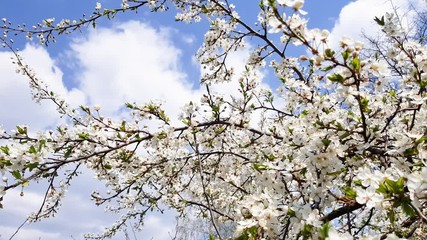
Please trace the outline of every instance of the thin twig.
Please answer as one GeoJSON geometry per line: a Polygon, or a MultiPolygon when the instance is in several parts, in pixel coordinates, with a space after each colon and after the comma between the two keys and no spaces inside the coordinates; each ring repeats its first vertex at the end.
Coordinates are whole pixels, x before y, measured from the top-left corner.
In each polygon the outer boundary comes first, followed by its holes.
{"type": "Polygon", "coordinates": [[[27,222],[29,220],[28,216],[25,220],[16,230],[11,236],[9,239],[10,240],[12,240],[15,236],[20,230],[27,222]]]}

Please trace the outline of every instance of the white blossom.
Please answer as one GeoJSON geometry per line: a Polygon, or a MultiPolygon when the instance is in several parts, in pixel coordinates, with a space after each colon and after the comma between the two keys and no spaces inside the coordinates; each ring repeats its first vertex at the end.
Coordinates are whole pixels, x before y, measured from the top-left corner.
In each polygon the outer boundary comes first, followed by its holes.
{"type": "Polygon", "coordinates": [[[95,10],[98,11],[102,8],[102,7],[101,3],[97,2],[96,3],[95,10]]]}
{"type": "Polygon", "coordinates": [[[376,189],[374,187],[370,187],[366,189],[357,188],[357,194],[356,201],[361,204],[367,204],[365,205],[369,208],[373,208],[381,205],[381,204],[384,199],[384,197],[380,194],[376,193],[376,189]]]}

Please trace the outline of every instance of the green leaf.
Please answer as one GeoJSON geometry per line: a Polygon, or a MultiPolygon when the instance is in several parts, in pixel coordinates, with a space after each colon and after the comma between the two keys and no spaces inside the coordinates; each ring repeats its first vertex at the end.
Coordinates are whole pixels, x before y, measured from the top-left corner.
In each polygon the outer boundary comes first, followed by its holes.
{"type": "Polygon", "coordinates": [[[362,186],[362,181],[360,180],[356,180],[353,182],[355,186],[362,186]]]}
{"type": "Polygon", "coordinates": [[[380,17],[382,18],[375,17],[374,20],[378,25],[383,26],[385,25],[384,16],[380,17]]]}
{"type": "Polygon", "coordinates": [[[361,64],[359,59],[356,55],[356,57],[354,57],[351,63],[351,67],[352,66],[354,71],[357,73],[359,73],[361,68],[361,64]]]}
{"type": "Polygon", "coordinates": [[[315,123],[319,126],[323,128],[325,126],[323,122],[319,120],[318,119],[315,123]]]}
{"type": "Polygon", "coordinates": [[[38,167],[39,163],[37,162],[33,162],[35,163],[27,163],[26,166],[29,170],[30,172],[34,169],[38,167]]]}
{"type": "Polygon", "coordinates": [[[272,154],[268,155],[264,153],[263,157],[264,155],[264,159],[265,158],[270,161],[273,161],[277,158],[273,155],[275,154],[272,154]]]}
{"type": "Polygon", "coordinates": [[[291,217],[295,217],[296,215],[296,213],[293,209],[289,208],[287,214],[287,215],[291,217]]]}
{"type": "MultiPolygon", "coordinates": [[[[268,0],[268,5],[271,6],[275,8],[276,6],[276,1],[274,0],[268,0]]],[[[264,2],[263,0],[262,2],[264,2]]]]}
{"type": "Polygon", "coordinates": [[[121,122],[120,131],[124,131],[122,132],[126,131],[126,121],[124,120],[121,122]]]}
{"type": "Polygon", "coordinates": [[[205,14],[209,12],[209,11],[204,4],[203,6],[202,4],[201,8],[201,12],[205,14]]]}
{"type": "Polygon", "coordinates": [[[301,233],[303,237],[304,240],[306,240],[311,239],[312,235],[312,233],[313,227],[311,225],[305,224],[303,229],[301,233]]]}
{"type": "Polygon", "coordinates": [[[329,146],[332,141],[328,139],[324,138],[326,139],[322,139],[321,141],[326,148],[329,146]]]}
{"type": "Polygon", "coordinates": [[[377,132],[381,130],[380,126],[379,125],[375,125],[372,129],[373,132],[377,132]]]}
{"type": "Polygon", "coordinates": [[[407,201],[401,203],[402,210],[408,217],[412,217],[416,216],[416,214],[414,210],[407,201]]]}
{"type": "Polygon", "coordinates": [[[4,168],[4,166],[12,166],[12,163],[8,160],[0,159],[0,168],[4,168]]]}
{"type": "Polygon", "coordinates": [[[17,126],[18,133],[23,135],[27,135],[27,127],[23,127],[17,126]]]}
{"type": "Polygon", "coordinates": [[[209,234],[209,240],[215,240],[215,237],[211,234],[209,234]]]}
{"type": "Polygon", "coordinates": [[[185,119],[181,121],[184,125],[189,126],[190,126],[191,122],[189,120],[185,119]]]}
{"type": "Polygon", "coordinates": [[[391,180],[386,178],[383,183],[380,183],[379,186],[376,191],[387,195],[394,195],[403,196],[401,195],[405,193],[405,180],[402,176],[402,178],[400,178],[396,181],[391,180]]]}
{"type": "Polygon", "coordinates": [[[39,143],[38,151],[40,152],[42,149],[46,144],[46,140],[40,140],[39,143]]]}
{"type": "Polygon", "coordinates": [[[265,165],[258,163],[254,163],[253,166],[254,169],[260,173],[265,170],[266,170],[270,169],[265,165]]]}
{"type": "Polygon", "coordinates": [[[16,177],[14,178],[18,180],[22,178],[21,173],[19,171],[16,170],[10,173],[13,175],[11,176],[16,177]]]}
{"type": "Polygon", "coordinates": [[[376,190],[377,193],[381,193],[385,195],[388,195],[389,193],[388,187],[383,183],[380,183],[378,188],[376,190]]]}
{"type": "Polygon", "coordinates": [[[351,187],[347,187],[345,190],[345,196],[350,199],[356,199],[357,195],[356,191],[352,188],[351,187]]]}
{"type": "Polygon", "coordinates": [[[343,83],[345,81],[344,76],[343,78],[340,74],[336,73],[332,75],[330,75],[329,74],[328,79],[333,82],[343,83]]]}
{"type": "Polygon", "coordinates": [[[425,89],[427,85],[427,81],[420,81],[422,82],[417,82],[417,83],[420,87],[421,89],[425,89]]]}
{"type": "Polygon", "coordinates": [[[167,123],[171,122],[170,121],[169,117],[165,114],[164,110],[159,109],[159,117],[164,121],[167,123]]]}
{"type": "Polygon", "coordinates": [[[397,182],[394,181],[386,178],[385,181],[386,185],[387,185],[389,190],[393,193],[397,194],[399,193],[399,189],[397,185],[397,182]]]}
{"type": "Polygon", "coordinates": [[[394,224],[396,220],[394,208],[391,208],[388,213],[387,215],[388,215],[389,220],[392,225],[394,225],[394,224]]]}
{"type": "Polygon", "coordinates": [[[226,129],[225,127],[219,127],[214,129],[216,135],[217,134],[218,135],[224,132],[226,129]]]}
{"type": "Polygon", "coordinates": [[[418,145],[427,141],[427,136],[424,136],[422,137],[415,142],[416,145],[418,145]]]}
{"type": "Polygon", "coordinates": [[[61,128],[59,127],[57,127],[57,130],[62,136],[65,135],[66,132],[61,128]]]}
{"type": "Polygon", "coordinates": [[[252,237],[257,237],[258,235],[258,230],[257,226],[252,226],[254,227],[248,228],[248,232],[250,233],[252,237]]]}
{"type": "Polygon", "coordinates": [[[252,226],[252,227],[244,229],[241,235],[234,239],[239,240],[252,240],[257,238],[258,234],[258,230],[257,226],[252,226]]]}
{"type": "Polygon", "coordinates": [[[106,164],[104,165],[103,165],[105,169],[110,170],[112,169],[112,165],[106,164]]]}
{"type": "Polygon", "coordinates": [[[134,106],[130,103],[125,103],[125,106],[130,109],[134,109],[134,106]]]}
{"type": "Polygon", "coordinates": [[[396,181],[396,186],[399,194],[403,194],[405,191],[405,179],[402,177],[400,178],[396,181]]]}
{"type": "Polygon", "coordinates": [[[89,108],[82,105],[81,104],[80,108],[83,112],[90,113],[90,109],[89,108]]]}
{"type": "Polygon", "coordinates": [[[404,154],[405,157],[413,156],[418,155],[419,152],[417,148],[415,147],[411,147],[413,148],[409,148],[405,150],[403,154],[404,154]]]}
{"type": "Polygon", "coordinates": [[[322,239],[325,239],[329,237],[329,231],[331,227],[329,223],[330,222],[327,222],[321,225],[323,226],[320,229],[320,235],[322,239]]]}
{"type": "Polygon", "coordinates": [[[80,139],[85,140],[89,140],[90,138],[89,139],[89,134],[87,133],[79,133],[78,136],[80,139]]]}
{"type": "Polygon", "coordinates": [[[330,176],[337,176],[346,171],[347,169],[348,168],[343,168],[337,171],[331,172],[329,172],[325,175],[330,176]]]}
{"type": "Polygon", "coordinates": [[[309,111],[305,110],[304,109],[301,113],[301,117],[302,115],[303,117],[308,115],[309,111]]]}
{"type": "Polygon", "coordinates": [[[346,132],[344,133],[338,137],[340,138],[338,139],[342,140],[347,137],[351,135],[351,133],[350,132],[346,132]]]}
{"type": "Polygon", "coordinates": [[[28,151],[30,154],[36,154],[37,152],[36,148],[32,145],[28,151]]]}
{"type": "Polygon", "coordinates": [[[166,138],[167,138],[167,133],[164,131],[163,131],[159,133],[158,132],[157,139],[162,140],[166,138]]]}
{"type": "Polygon", "coordinates": [[[335,122],[335,125],[339,131],[344,131],[345,130],[344,126],[340,123],[339,122],[335,122]]]}
{"type": "Polygon", "coordinates": [[[8,146],[0,146],[0,150],[7,155],[9,155],[9,150],[8,146]]]}
{"type": "Polygon", "coordinates": [[[345,51],[341,53],[342,57],[343,57],[344,61],[348,61],[346,60],[349,59],[350,55],[350,53],[346,51],[345,51]]]}
{"type": "Polygon", "coordinates": [[[64,153],[64,157],[67,158],[69,158],[71,156],[73,148],[69,147],[71,148],[68,148],[66,152],[64,153]]]}
{"type": "Polygon", "coordinates": [[[241,235],[236,238],[236,240],[249,240],[249,238],[247,234],[248,233],[242,233],[241,235]]]}
{"type": "Polygon", "coordinates": [[[369,105],[369,99],[364,97],[363,96],[360,100],[360,105],[363,111],[368,113],[370,112],[369,105]]]}
{"type": "Polygon", "coordinates": [[[327,72],[333,69],[335,67],[331,65],[332,66],[328,66],[326,67],[321,69],[321,71],[327,72]]]}
{"type": "Polygon", "coordinates": [[[216,113],[218,113],[220,109],[218,105],[212,105],[212,111],[216,113]]]}
{"type": "Polygon", "coordinates": [[[333,58],[335,54],[335,51],[334,51],[329,48],[325,50],[325,56],[331,58],[333,58]]]}

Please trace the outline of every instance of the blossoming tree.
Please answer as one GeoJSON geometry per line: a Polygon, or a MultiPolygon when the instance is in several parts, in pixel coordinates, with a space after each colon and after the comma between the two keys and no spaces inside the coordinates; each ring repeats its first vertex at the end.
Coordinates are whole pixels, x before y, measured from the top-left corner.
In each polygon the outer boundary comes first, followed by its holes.
{"type": "Polygon", "coordinates": [[[140,227],[147,211],[168,205],[183,215],[190,213],[209,220],[213,227],[209,239],[223,239],[219,226],[225,224],[234,225],[236,239],[391,239],[404,238],[425,239],[427,235],[427,124],[427,47],[409,37],[407,30],[402,28],[394,13],[375,18],[388,45],[377,53],[365,51],[363,43],[344,37],[335,50],[330,47],[328,30],[308,29],[302,0],[265,0],[260,3],[257,24],[250,24],[242,20],[230,0],[123,0],[119,9],[105,9],[98,3],[92,15],[76,21],[47,19],[31,28],[16,26],[4,19],[1,27],[4,31],[3,46],[13,51],[18,71],[28,77],[35,101],[51,101],[57,106],[58,115],[67,118],[69,123],[34,135],[27,126],[17,126],[15,131],[0,131],[0,170],[5,182],[0,187],[0,196],[5,199],[9,190],[42,179],[49,181],[42,208],[31,216],[33,220],[53,216],[67,188],[83,166],[92,170],[98,180],[107,182],[105,192],[93,192],[92,199],[99,205],[106,204],[108,209],[119,214],[118,221],[104,233],[97,235],[88,234],[87,238],[103,238],[112,236],[133,218],[140,227]],[[177,21],[196,22],[204,18],[211,24],[196,58],[206,70],[200,82],[207,89],[200,101],[193,101],[184,106],[179,119],[182,124],[175,125],[158,104],[125,103],[130,113],[127,120],[119,121],[103,116],[100,108],[83,106],[75,110],[40,80],[14,48],[10,36],[23,33],[29,38],[36,38],[43,44],[52,43],[59,34],[68,34],[84,26],[95,24],[98,19],[145,8],[158,12],[174,6],[178,9],[177,21]],[[247,47],[252,51],[243,73],[235,73],[226,61],[230,53],[247,47]],[[229,81],[234,74],[239,74],[239,96],[223,96],[213,91],[211,87],[220,82],[229,81]],[[261,86],[259,71],[265,69],[274,72],[280,87],[277,93],[261,86]],[[303,47],[307,55],[292,57],[287,55],[287,48],[292,45],[303,47]]]}

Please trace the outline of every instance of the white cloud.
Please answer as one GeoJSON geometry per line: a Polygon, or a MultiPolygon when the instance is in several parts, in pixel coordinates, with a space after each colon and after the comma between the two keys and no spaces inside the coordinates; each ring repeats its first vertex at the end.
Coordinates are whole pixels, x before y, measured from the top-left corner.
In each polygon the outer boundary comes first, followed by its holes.
{"type": "MultiPolygon", "coordinates": [[[[83,239],[83,235],[87,233],[101,233],[105,227],[110,227],[119,216],[113,213],[105,212],[103,206],[97,207],[94,202],[90,200],[90,195],[93,189],[103,189],[103,183],[94,180],[90,172],[85,170],[73,182],[71,187],[67,190],[58,212],[55,217],[37,222],[24,225],[16,235],[15,239],[29,240],[36,239],[70,239],[70,235],[77,239],[83,239]]],[[[32,184],[28,187],[24,189],[24,196],[20,197],[20,189],[15,189],[11,191],[4,197],[2,213],[2,218],[0,218],[0,240],[8,239],[16,231],[19,226],[31,213],[36,211],[40,208],[43,198],[45,184],[41,181],[40,185],[32,184]]],[[[149,212],[145,218],[143,229],[141,233],[136,233],[140,239],[171,240],[170,236],[174,236],[175,224],[175,212],[166,209],[164,214],[149,212]]],[[[117,240],[124,239],[124,232],[119,232],[113,239],[117,240]]],[[[130,227],[127,230],[128,234],[132,235],[132,231],[130,227]]]]}
{"type": "Polygon", "coordinates": [[[165,219],[165,217],[161,215],[149,215],[146,219],[144,224],[144,228],[141,233],[144,237],[144,239],[168,240],[172,239],[175,233],[175,225],[174,216],[169,215],[169,219],[165,219]]]}
{"type": "MultiPolygon", "coordinates": [[[[4,114],[0,114],[0,125],[7,130],[13,129],[17,125],[31,123],[31,129],[36,129],[38,130],[58,124],[58,115],[53,104],[46,102],[42,104],[38,104],[33,101],[30,93],[28,80],[25,76],[16,74],[15,69],[16,69],[11,60],[12,54],[8,52],[0,52],[0,100],[1,104],[0,111],[4,114]]],[[[32,67],[36,72],[38,77],[44,80],[44,82],[50,85],[52,89],[59,93],[72,102],[79,102],[74,100],[79,99],[79,91],[74,91],[68,92],[62,84],[62,73],[55,63],[50,57],[46,50],[41,47],[34,47],[33,45],[27,44],[24,50],[20,54],[24,57],[24,61],[32,67]]]]}
{"type": "Polygon", "coordinates": [[[99,104],[106,115],[117,114],[126,102],[146,103],[155,100],[161,100],[167,113],[173,116],[177,115],[181,107],[191,99],[197,98],[197,90],[193,90],[193,84],[188,82],[180,64],[181,51],[173,44],[169,30],[165,29],[157,30],[146,24],[134,21],[120,24],[108,29],[102,28],[92,31],[86,39],[82,39],[72,44],[72,48],[78,61],[82,68],[80,74],[75,75],[80,88],[88,98],[90,104],[99,104]]]}
{"type": "MultiPolygon", "coordinates": [[[[39,239],[48,240],[66,239],[69,237],[65,238],[61,238],[61,234],[59,233],[49,232],[37,229],[29,228],[28,228],[23,231],[20,231],[15,239],[26,240],[35,240],[39,239]]],[[[0,226],[0,240],[4,240],[9,239],[12,234],[18,229],[15,227],[8,227],[0,226]]]]}
{"type": "Polygon", "coordinates": [[[413,7],[418,8],[422,5],[424,1],[420,0],[356,0],[343,7],[336,22],[334,27],[331,32],[331,41],[332,47],[336,47],[338,42],[342,36],[346,36],[351,37],[356,40],[364,40],[362,33],[364,33],[368,36],[376,36],[380,30],[379,26],[374,22],[373,18],[383,16],[387,12],[393,12],[394,6],[402,19],[405,27],[409,27],[413,14],[407,12],[413,7]]]}
{"type": "Polygon", "coordinates": [[[20,196],[20,189],[12,189],[4,198],[3,205],[5,206],[4,213],[13,215],[22,216],[26,216],[35,211],[39,208],[43,201],[42,195],[33,192],[29,192],[25,191],[24,196],[20,196]]]}
{"type": "Polygon", "coordinates": [[[181,40],[185,43],[189,45],[195,44],[193,43],[196,41],[196,37],[193,35],[185,35],[185,34],[181,36],[181,40]]]}
{"type": "MultiPolygon", "coordinates": [[[[48,128],[53,128],[65,122],[65,118],[60,118],[55,105],[49,101],[42,101],[38,104],[33,100],[29,86],[29,81],[27,77],[21,74],[16,73],[16,65],[12,64],[14,54],[0,50],[0,129],[8,131],[15,129],[17,125],[29,125],[29,133],[35,133],[48,128]]],[[[84,97],[78,89],[67,90],[62,81],[63,74],[45,48],[27,43],[24,48],[19,53],[23,58],[23,62],[29,65],[31,69],[35,70],[37,78],[42,79],[44,83],[48,84],[50,89],[61,95],[67,102],[75,106],[84,104],[84,97]]],[[[4,144],[6,140],[0,140],[0,145],[4,144]]]]}

